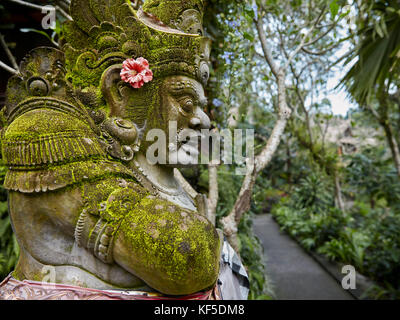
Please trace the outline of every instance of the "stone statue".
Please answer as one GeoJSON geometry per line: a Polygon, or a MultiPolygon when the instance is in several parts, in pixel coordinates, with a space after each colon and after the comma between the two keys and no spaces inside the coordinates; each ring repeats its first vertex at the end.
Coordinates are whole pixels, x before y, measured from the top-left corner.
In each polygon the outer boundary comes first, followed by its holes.
{"type": "Polygon", "coordinates": [[[2,131],[2,156],[8,168],[4,186],[9,190],[9,210],[21,252],[16,269],[0,286],[0,298],[15,299],[29,298],[128,299],[162,298],[168,296],[185,296],[189,299],[220,299],[222,273],[231,258],[230,267],[243,270],[231,270],[231,283],[245,288],[243,295],[235,298],[246,298],[246,274],[240,262],[217,230],[206,218],[205,196],[187,193],[174,176],[174,167],[183,166],[191,161],[184,137],[188,129],[200,136],[200,130],[210,128],[210,120],[203,110],[206,100],[203,87],[209,78],[210,41],[202,35],[203,0],[148,0],[142,5],[124,0],[71,0],[71,15],[74,20],[64,24],[61,51],[53,48],[41,47],[30,52],[20,65],[20,75],[9,79],[4,117],[8,123],[2,131]],[[168,140],[163,159],[177,158],[176,164],[150,164],[146,158],[146,152],[153,142],[144,139],[150,130],[159,128],[167,133],[170,122],[177,123],[176,146],[168,140]],[[45,276],[49,285],[39,285],[45,276]]]}

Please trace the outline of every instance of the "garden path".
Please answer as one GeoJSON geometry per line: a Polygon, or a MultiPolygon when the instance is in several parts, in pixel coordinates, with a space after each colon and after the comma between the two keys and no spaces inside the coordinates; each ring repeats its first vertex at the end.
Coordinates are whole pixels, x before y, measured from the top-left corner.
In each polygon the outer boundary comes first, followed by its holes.
{"type": "Polygon", "coordinates": [[[253,230],[262,243],[264,248],[264,258],[266,262],[267,275],[272,283],[277,300],[350,300],[354,298],[349,293],[342,289],[341,285],[310,256],[291,238],[286,234],[280,231],[279,225],[276,223],[270,214],[256,216],[253,221],[253,230]]]}

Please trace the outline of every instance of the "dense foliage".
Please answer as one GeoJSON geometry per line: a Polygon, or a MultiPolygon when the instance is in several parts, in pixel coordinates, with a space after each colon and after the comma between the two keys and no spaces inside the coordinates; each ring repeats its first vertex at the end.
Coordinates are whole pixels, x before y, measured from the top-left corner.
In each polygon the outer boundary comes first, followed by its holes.
{"type": "Polygon", "coordinates": [[[277,100],[276,86],[261,53],[259,41],[252,21],[259,12],[254,11],[254,5],[262,6],[268,21],[267,32],[274,57],[290,52],[296,34],[303,31],[300,26],[307,22],[307,9],[328,6],[330,13],[325,21],[327,38],[314,42],[288,66],[287,90],[288,101],[294,113],[273,161],[257,181],[258,187],[253,196],[253,212],[272,212],[278,223],[306,249],[316,251],[335,261],[354,265],[357,271],[374,280],[378,284],[365,294],[374,298],[399,298],[400,286],[398,271],[400,238],[399,182],[399,90],[398,85],[400,48],[397,27],[400,16],[397,1],[291,1],[283,5],[273,1],[224,1],[222,20],[225,40],[216,51],[225,62],[219,82],[224,89],[215,93],[219,106],[218,123],[224,123],[233,113],[236,127],[253,127],[259,139],[258,148],[263,145],[263,137],[268,137],[273,126],[277,100]],[[332,102],[325,98],[329,91],[327,84],[344,66],[349,72],[342,82],[352,96],[355,108],[344,117],[332,114],[332,102]],[[341,127],[343,123],[351,123],[346,127],[341,127]]]}
{"type": "Polygon", "coordinates": [[[272,213],[282,228],[298,241],[305,249],[314,251],[325,255],[332,260],[355,266],[356,270],[374,280],[378,284],[365,295],[374,298],[399,298],[400,282],[399,283],[400,239],[399,235],[400,225],[399,204],[398,193],[400,182],[391,161],[386,158],[381,147],[368,148],[359,153],[347,156],[348,165],[344,170],[344,192],[350,203],[348,211],[344,213],[335,207],[332,186],[323,174],[314,172],[306,176],[293,186],[281,185],[281,189],[291,188],[290,196],[284,197],[272,208],[272,213]]]}
{"type": "Polygon", "coordinates": [[[4,278],[13,270],[18,258],[19,254],[19,248],[11,227],[10,218],[8,214],[7,191],[2,187],[6,170],[3,164],[0,162],[0,181],[1,185],[0,190],[0,279],[4,278]]]}

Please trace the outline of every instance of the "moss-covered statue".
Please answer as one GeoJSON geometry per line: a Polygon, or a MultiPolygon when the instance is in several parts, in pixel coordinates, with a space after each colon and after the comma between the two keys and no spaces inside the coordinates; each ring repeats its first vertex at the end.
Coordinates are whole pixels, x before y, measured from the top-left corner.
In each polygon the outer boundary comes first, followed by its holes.
{"type": "Polygon", "coordinates": [[[148,0],[141,6],[125,0],[72,0],[71,9],[72,21],[64,25],[62,51],[44,47],[33,50],[21,63],[19,76],[14,76],[9,81],[4,115],[8,124],[2,131],[2,154],[8,169],[4,185],[9,191],[9,211],[21,251],[16,270],[0,285],[0,299],[161,299],[173,296],[188,299],[212,299],[223,298],[246,298],[248,282],[240,261],[207,218],[204,196],[187,193],[175,178],[173,165],[150,164],[145,156],[152,143],[145,138],[150,130],[158,128],[168,132],[169,123],[176,123],[177,146],[168,140],[164,158],[177,158],[175,167],[191,161],[184,130],[191,129],[200,134],[200,129],[208,129],[211,121],[202,110],[206,101],[203,87],[209,76],[209,40],[202,36],[203,0],[148,0]]]}

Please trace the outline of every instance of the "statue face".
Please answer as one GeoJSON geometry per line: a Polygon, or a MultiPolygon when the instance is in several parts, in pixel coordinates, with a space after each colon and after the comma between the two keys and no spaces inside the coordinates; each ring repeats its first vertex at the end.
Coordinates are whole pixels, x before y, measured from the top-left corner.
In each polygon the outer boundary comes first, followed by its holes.
{"type": "Polygon", "coordinates": [[[157,119],[152,125],[153,128],[161,129],[165,133],[166,139],[166,146],[157,152],[165,152],[161,158],[168,160],[166,165],[177,167],[188,166],[197,164],[199,158],[201,142],[201,129],[210,129],[210,119],[203,110],[207,103],[203,87],[198,81],[185,76],[173,76],[165,79],[162,84],[160,92],[161,96],[159,109],[162,116],[153,115],[149,115],[149,118],[154,117],[157,119]]]}

